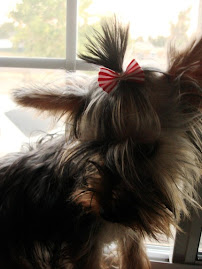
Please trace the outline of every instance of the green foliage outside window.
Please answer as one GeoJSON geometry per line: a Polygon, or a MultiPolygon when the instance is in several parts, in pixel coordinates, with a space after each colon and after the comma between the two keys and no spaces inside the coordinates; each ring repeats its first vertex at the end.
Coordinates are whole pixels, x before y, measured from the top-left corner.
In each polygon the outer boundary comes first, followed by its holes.
{"type": "MultiPolygon", "coordinates": [[[[0,26],[0,39],[10,39],[12,43],[17,55],[21,55],[37,57],[45,57],[64,58],[66,49],[66,29],[66,0],[23,0],[17,4],[14,10],[10,12],[9,17],[10,15],[11,22],[7,22],[0,26]]],[[[170,36],[165,36],[149,37],[148,40],[154,47],[164,47],[167,41],[175,36],[180,46],[188,40],[187,32],[189,24],[189,17],[190,9],[187,10],[180,12],[176,24],[170,23],[170,36]]],[[[83,52],[86,39],[86,35],[90,35],[92,27],[99,28],[100,18],[97,17],[98,20],[94,23],[89,25],[89,19],[92,15],[89,14],[89,8],[94,0],[80,0],[78,8],[79,17],[78,24],[78,42],[77,48],[78,52],[83,52]]],[[[129,43],[136,41],[130,38],[129,43]]],[[[144,40],[140,36],[138,40],[144,40]]]]}

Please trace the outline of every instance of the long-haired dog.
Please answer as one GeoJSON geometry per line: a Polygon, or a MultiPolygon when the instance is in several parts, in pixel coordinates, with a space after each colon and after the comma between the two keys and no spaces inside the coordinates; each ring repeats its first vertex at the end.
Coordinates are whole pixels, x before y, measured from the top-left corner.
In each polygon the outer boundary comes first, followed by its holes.
{"type": "Polygon", "coordinates": [[[152,68],[141,68],[134,59],[127,68],[123,70],[123,62],[128,40],[128,26],[123,26],[115,19],[102,25],[102,32],[94,31],[94,37],[88,38],[87,53],[79,56],[86,62],[101,66],[98,76],[91,79],[71,74],[67,75],[67,81],[64,87],[51,86],[26,88],[14,91],[13,95],[16,102],[23,106],[51,112],[52,114],[65,117],[66,131],[64,135],[44,141],[28,151],[11,154],[1,159],[0,165],[0,242],[1,268],[40,269],[92,269],[111,268],[130,269],[150,269],[150,263],[145,252],[143,241],[145,237],[156,238],[159,233],[170,237],[171,224],[178,228],[178,223],[182,215],[189,215],[188,207],[197,205],[197,185],[200,179],[201,159],[201,140],[202,118],[201,110],[202,84],[202,39],[193,41],[186,49],[180,52],[172,47],[168,55],[169,64],[166,73],[152,68]],[[113,259],[104,250],[110,242],[115,242],[117,253],[113,259]]]}

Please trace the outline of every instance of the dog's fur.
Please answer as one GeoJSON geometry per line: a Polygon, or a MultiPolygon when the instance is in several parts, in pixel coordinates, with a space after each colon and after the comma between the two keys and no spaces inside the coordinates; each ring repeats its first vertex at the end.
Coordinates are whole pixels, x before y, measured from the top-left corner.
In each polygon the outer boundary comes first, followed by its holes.
{"type": "MultiPolygon", "coordinates": [[[[191,43],[186,50],[179,52],[173,47],[168,54],[169,66],[166,72],[144,67],[145,82],[140,84],[129,81],[121,81],[109,95],[98,86],[97,78],[90,79],[68,73],[66,85],[61,87],[47,85],[43,87],[15,90],[13,94],[15,101],[22,106],[36,108],[42,111],[48,111],[55,115],[66,117],[66,134],[43,141],[29,151],[9,155],[0,160],[0,254],[4,268],[37,269],[95,269],[108,268],[133,269],[150,269],[150,263],[144,250],[143,241],[146,235],[155,239],[159,233],[170,237],[171,224],[178,228],[178,223],[182,215],[189,216],[188,205],[197,206],[197,185],[200,179],[201,159],[202,102],[202,38],[191,43]],[[111,241],[117,244],[117,252],[113,259],[104,249],[111,241]]],[[[123,26],[115,20],[102,25],[102,33],[95,31],[87,47],[88,54],[81,54],[80,58],[90,63],[107,67],[117,72],[121,72],[128,39],[128,26],[123,26]]]]}

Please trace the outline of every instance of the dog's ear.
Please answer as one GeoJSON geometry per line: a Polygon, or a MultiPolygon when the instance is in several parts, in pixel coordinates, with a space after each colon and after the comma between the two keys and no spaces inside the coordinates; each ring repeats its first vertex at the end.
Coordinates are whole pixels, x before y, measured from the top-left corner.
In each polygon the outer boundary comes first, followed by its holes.
{"type": "Polygon", "coordinates": [[[187,48],[180,52],[172,46],[169,52],[168,58],[169,64],[168,72],[174,80],[178,81],[180,96],[182,101],[188,103],[198,109],[202,109],[202,51],[202,38],[197,40],[195,39],[187,48]]]}
{"type": "Polygon", "coordinates": [[[78,77],[77,78],[73,77],[69,77],[66,81],[65,85],[46,84],[43,86],[34,86],[26,88],[15,89],[12,94],[14,101],[18,104],[25,107],[30,107],[35,108],[41,111],[47,111],[55,114],[59,113],[62,114],[66,112],[72,112],[76,111],[85,103],[86,97],[86,79],[78,77]]]}

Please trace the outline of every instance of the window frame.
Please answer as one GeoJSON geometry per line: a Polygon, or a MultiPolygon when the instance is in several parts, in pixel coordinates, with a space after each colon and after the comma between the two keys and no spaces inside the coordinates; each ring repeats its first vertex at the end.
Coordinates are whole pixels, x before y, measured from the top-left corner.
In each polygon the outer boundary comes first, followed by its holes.
{"type": "Polygon", "coordinates": [[[69,71],[83,70],[84,71],[94,70],[93,66],[81,60],[78,60],[76,56],[77,56],[77,12],[78,0],[66,0],[66,58],[56,58],[34,57],[0,57],[0,67],[27,68],[51,69],[63,69],[69,71]]]}
{"type": "MultiPolygon", "coordinates": [[[[78,0],[66,0],[66,58],[46,58],[12,57],[0,57],[0,67],[22,68],[53,69],[61,69],[69,71],[74,71],[78,70],[87,71],[96,70],[93,66],[81,60],[78,60],[76,56],[77,50],[77,34],[78,0]]],[[[190,220],[185,220],[180,223],[180,226],[185,233],[177,232],[173,249],[173,253],[169,254],[169,247],[162,256],[158,254],[160,252],[154,250],[152,246],[147,247],[148,254],[151,259],[155,259],[158,261],[151,261],[152,269],[197,269],[201,268],[202,262],[196,261],[196,251],[198,251],[198,243],[199,243],[202,225],[202,211],[197,213],[192,211],[192,216],[190,220]],[[154,255],[149,255],[152,251],[154,255]]],[[[202,198],[202,186],[199,192],[202,198]]],[[[162,249],[160,245],[158,249],[162,249]]]]}
{"type": "MultiPolygon", "coordinates": [[[[176,234],[174,244],[172,261],[173,263],[194,264],[202,265],[202,261],[197,260],[199,245],[201,236],[202,228],[202,210],[200,209],[197,211],[189,210],[191,211],[190,215],[191,215],[189,219],[183,219],[179,225],[183,232],[178,231],[176,234]]],[[[200,185],[198,189],[199,198],[200,197],[202,197],[202,185],[200,185]]]]}

